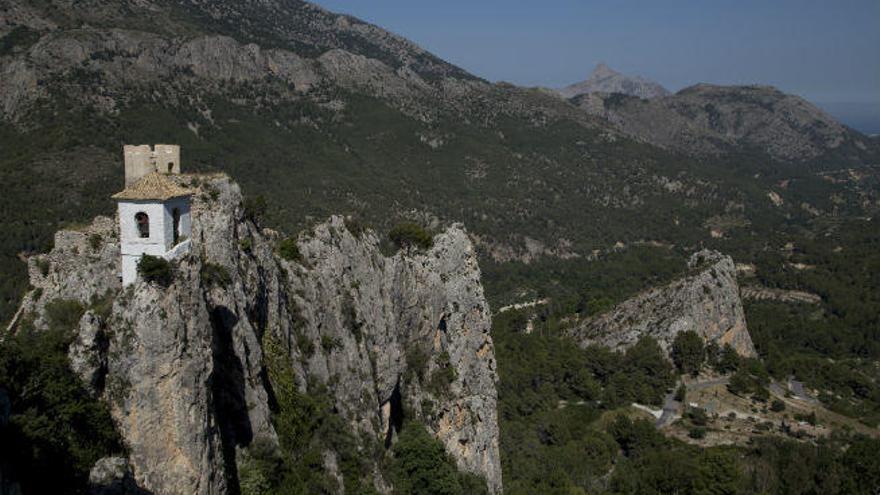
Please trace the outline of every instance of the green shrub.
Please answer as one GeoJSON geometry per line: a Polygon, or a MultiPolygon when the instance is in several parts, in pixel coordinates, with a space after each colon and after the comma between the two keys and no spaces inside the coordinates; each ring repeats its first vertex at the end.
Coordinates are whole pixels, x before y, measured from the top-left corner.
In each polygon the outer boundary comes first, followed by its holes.
{"type": "Polygon", "coordinates": [[[95,313],[98,316],[105,320],[109,317],[112,311],[113,304],[115,297],[114,291],[108,291],[102,296],[95,295],[91,298],[89,309],[95,313]]]}
{"type": "Polygon", "coordinates": [[[296,336],[296,344],[302,355],[308,358],[313,357],[315,350],[315,346],[311,339],[304,334],[298,333],[296,336]]]}
{"type": "Polygon", "coordinates": [[[401,223],[394,227],[388,234],[390,240],[399,248],[404,248],[415,247],[423,249],[427,249],[431,247],[433,243],[433,238],[424,228],[417,224],[413,223],[401,223]]]}
{"type": "Polygon", "coordinates": [[[426,351],[420,346],[420,345],[413,343],[415,344],[408,345],[405,351],[405,359],[407,367],[406,374],[408,381],[414,378],[419,382],[423,381],[426,375],[429,357],[426,351]]]}
{"type": "Polygon", "coordinates": [[[691,423],[696,426],[705,426],[708,421],[708,417],[705,410],[703,408],[693,407],[688,409],[686,416],[691,423]]]}
{"type": "Polygon", "coordinates": [[[785,410],[786,406],[784,402],[780,400],[777,399],[772,401],[770,408],[771,411],[776,412],[781,412],[785,410]]]}
{"type": "Polygon", "coordinates": [[[363,338],[363,334],[362,329],[363,323],[359,320],[354,300],[349,293],[345,293],[343,297],[342,306],[341,308],[343,321],[343,326],[351,331],[357,343],[361,342],[363,338]]]}
{"type": "Polygon", "coordinates": [[[638,419],[634,421],[625,415],[618,415],[608,428],[608,432],[619,444],[625,455],[630,456],[638,456],[666,445],[667,442],[664,436],[657,430],[652,422],[642,419],[638,419]]]}
{"type": "Polygon", "coordinates": [[[693,439],[703,439],[706,435],[706,429],[702,427],[694,427],[689,430],[688,436],[693,439]]]}
{"type": "Polygon", "coordinates": [[[294,367],[286,348],[275,340],[270,331],[263,335],[263,354],[268,382],[276,400],[276,405],[272,411],[272,421],[280,443],[280,450],[275,450],[271,444],[262,445],[256,441],[247,450],[247,455],[240,474],[243,494],[339,493],[338,482],[324,469],[323,454],[328,450],[337,453],[338,474],[342,475],[346,494],[375,495],[371,480],[372,472],[371,457],[375,459],[382,454],[380,450],[371,453],[369,439],[363,440],[360,445],[368,448],[360,449],[346,422],[333,407],[333,402],[325,387],[314,382],[309,382],[305,393],[300,390],[295,379],[294,367]]]}
{"type": "Polygon", "coordinates": [[[726,374],[735,372],[739,368],[740,360],[741,359],[738,353],[734,350],[730,344],[725,344],[721,351],[717,362],[715,366],[716,371],[720,373],[726,374]]]}
{"type": "Polygon", "coordinates": [[[695,376],[699,373],[705,358],[705,347],[702,337],[694,331],[689,330],[680,332],[675,336],[672,346],[671,356],[678,369],[681,373],[686,373],[695,376]]]}
{"type": "Polygon", "coordinates": [[[394,483],[395,493],[408,494],[441,495],[453,495],[486,493],[486,484],[477,478],[459,473],[453,460],[447,453],[441,442],[431,436],[422,424],[410,421],[404,427],[393,449],[393,459],[391,463],[391,476],[394,483]]]}
{"type": "Polygon", "coordinates": [[[794,414],[794,419],[798,421],[803,421],[813,426],[817,425],[817,417],[814,411],[807,414],[794,414]]]}
{"type": "Polygon", "coordinates": [[[239,240],[239,246],[241,250],[247,253],[250,253],[252,249],[252,241],[249,237],[244,239],[239,240]]]}
{"type": "Polygon", "coordinates": [[[759,385],[755,387],[751,396],[753,400],[760,402],[765,402],[770,399],[770,395],[769,390],[765,387],[759,385]]]}
{"type": "Polygon", "coordinates": [[[259,225],[263,219],[268,208],[268,203],[264,196],[258,195],[255,197],[247,197],[244,201],[243,206],[246,218],[259,225]]]}
{"type": "Polygon", "coordinates": [[[174,275],[172,264],[163,258],[149,255],[144,255],[138,263],[137,268],[138,272],[144,280],[150,283],[155,283],[161,286],[166,287],[172,283],[174,275]]]}
{"type": "Polygon", "coordinates": [[[348,216],[344,218],[344,223],[348,231],[357,238],[361,237],[367,229],[367,227],[358,217],[348,216]]]}
{"type": "Polygon", "coordinates": [[[457,379],[457,373],[455,369],[451,364],[449,354],[445,351],[439,355],[437,360],[438,368],[433,373],[427,388],[435,395],[441,397],[447,395],[451,385],[457,379]]]}
{"type": "Polygon", "coordinates": [[[13,407],[6,427],[0,426],[0,465],[14,474],[24,493],[88,493],[89,470],[99,458],[125,453],[106,404],[90,395],[69,367],[68,349],[74,335],[71,329],[83,307],[72,301],[54,301],[47,306],[52,327],[47,331],[36,331],[24,323],[18,332],[0,343],[0,383],[7,393],[13,407]]]}
{"type": "Polygon", "coordinates": [[[37,258],[35,263],[39,271],[43,277],[47,276],[49,272],[50,268],[50,263],[47,259],[43,258],[37,258]]]}
{"type": "Polygon", "coordinates": [[[101,247],[103,243],[103,237],[99,234],[95,233],[90,236],[88,240],[89,245],[92,251],[98,251],[101,247]]]}
{"type": "Polygon", "coordinates": [[[77,327],[81,318],[85,311],[84,306],[76,300],[56,299],[46,304],[45,308],[47,321],[51,330],[68,331],[77,327]]]}
{"type": "Polygon", "coordinates": [[[675,400],[681,403],[685,402],[686,396],[686,388],[684,385],[680,385],[677,389],[675,394],[674,399],[675,400]]]}
{"type": "Polygon", "coordinates": [[[224,266],[208,262],[204,262],[200,270],[200,277],[203,284],[207,287],[212,287],[217,286],[225,289],[232,281],[232,278],[228,271],[224,266]]]}
{"type": "Polygon", "coordinates": [[[293,262],[301,262],[301,255],[296,240],[293,238],[286,238],[278,243],[278,253],[285,260],[293,262]]]}
{"type": "Polygon", "coordinates": [[[325,352],[329,354],[333,350],[340,347],[342,345],[339,339],[326,335],[321,336],[321,345],[325,352]]]}

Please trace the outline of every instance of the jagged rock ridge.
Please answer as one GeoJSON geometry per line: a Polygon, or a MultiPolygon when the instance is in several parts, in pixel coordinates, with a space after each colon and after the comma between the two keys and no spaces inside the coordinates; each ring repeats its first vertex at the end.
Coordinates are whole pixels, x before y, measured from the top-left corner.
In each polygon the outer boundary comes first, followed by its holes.
{"type": "Polygon", "coordinates": [[[570,334],[583,346],[595,344],[607,346],[613,349],[624,349],[635,344],[642,336],[650,336],[657,340],[663,350],[668,353],[675,337],[679,332],[691,330],[696,332],[707,342],[714,342],[721,346],[729,343],[741,356],[756,357],[756,352],[748,332],[736,277],[735,267],[731,258],[712,251],[704,250],[693,255],[689,261],[689,267],[692,273],[663,287],[648,290],[620,304],[608,312],[579,324],[570,330],[570,334]]]}
{"type": "MultiPolygon", "coordinates": [[[[435,237],[431,250],[383,256],[372,231],[351,233],[342,217],[335,217],[299,237],[300,262],[287,261],[274,253],[280,234],[257,228],[245,215],[238,186],[223,175],[176,177],[181,184],[197,189],[193,204],[193,253],[176,263],[174,282],[167,288],[140,281],[122,291],[118,277],[119,249],[115,221],[100,217],[81,231],[59,231],[53,251],[29,260],[32,290],[22,304],[38,328],[44,324],[44,304],[55,299],[73,299],[88,304],[98,298],[112,298],[112,309],[103,313],[92,308],[84,314],[70,355],[73,370],[107,402],[128,449],[133,476],[142,489],[165,494],[208,494],[234,492],[235,472],[242,450],[256,440],[277,444],[269,404],[270,388],[264,377],[263,341],[269,336],[288,352],[298,388],[306,392],[311,382],[326,385],[338,410],[354,432],[382,441],[392,436],[403,407],[429,428],[463,469],[484,477],[493,494],[501,490],[495,363],[490,331],[490,312],[483,294],[475,252],[461,226],[454,226],[435,237]],[[442,391],[412,378],[409,358],[415,353],[427,357],[422,374],[429,377],[450,367],[452,379],[442,391]],[[228,276],[205,277],[206,270],[228,276]]],[[[329,471],[336,464],[330,451],[325,460],[329,471]]],[[[379,489],[388,490],[388,480],[377,480],[379,489]]]]}
{"type": "Polygon", "coordinates": [[[670,95],[669,91],[660,84],[638,76],[628,76],[613,70],[604,63],[600,63],[594,69],[586,80],[581,82],[570,85],[556,91],[565,98],[570,98],[591,93],[617,93],[647,99],[670,95]]]}

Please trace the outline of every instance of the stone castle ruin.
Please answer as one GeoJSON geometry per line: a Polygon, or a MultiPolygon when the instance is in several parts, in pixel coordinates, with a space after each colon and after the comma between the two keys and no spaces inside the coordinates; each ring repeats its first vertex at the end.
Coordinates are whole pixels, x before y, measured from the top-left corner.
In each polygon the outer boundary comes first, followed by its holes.
{"type": "Polygon", "coordinates": [[[157,144],[153,147],[146,145],[124,145],[125,187],[131,186],[142,177],[153,172],[168,174],[180,174],[180,145],[157,144]]]}

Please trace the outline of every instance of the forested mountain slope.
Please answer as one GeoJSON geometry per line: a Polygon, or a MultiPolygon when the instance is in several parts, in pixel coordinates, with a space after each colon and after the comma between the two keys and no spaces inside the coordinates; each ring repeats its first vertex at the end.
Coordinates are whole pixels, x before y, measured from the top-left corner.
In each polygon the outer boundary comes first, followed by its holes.
{"type": "Polygon", "coordinates": [[[713,226],[750,224],[755,230],[809,217],[797,200],[776,207],[766,198],[773,182],[792,173],[804,177],[779,195],[808,195],[808,204],[839,197],[834,209],[863,211],[864,201],[844,184],[829,184],[802,170],[770,167],[765,160],[700,160],[631,140],[612,124],[556,97],[538,91],[487,83],[441,60],[400,37],[350,17],[334,14],[304,2],[138,1],[3,1],[0,54],[1,143],[0,176],[7,187],[0,203],[2,227],[3,319],[8,319],[25,284],[22,256],[45,250],[56,227],[85,221],[93,214],[113,211],[109,197],[121,177],[118,152],[124,142],[173,142],[183,145],[186,170],[221,170],[233,173],[249,196],[263,195],[270,202],[270,222],[293,232],[333,213],[354,213],[381,229],[406,217],[434,227],[453,221],[467,222],[490,278],[522,261],[588,259],[618,243],[648,241],[693,246],[708,239],[713,226]],[[753,169],[774,171],[774,177],[754,176],[753,169]]]}

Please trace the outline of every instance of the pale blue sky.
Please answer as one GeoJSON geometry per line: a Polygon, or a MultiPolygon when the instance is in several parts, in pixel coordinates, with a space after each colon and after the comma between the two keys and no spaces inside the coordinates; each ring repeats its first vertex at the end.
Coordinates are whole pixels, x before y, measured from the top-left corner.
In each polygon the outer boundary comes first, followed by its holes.
{"type": "Polygon", "coordinates": [[[631,1],[545,0],[541,1],[499,0],[318,0],[319,4],[331,10],[350,14],[409,38],[435,54],[488,80],[512,82],[521,85],[561,86],[583,79],[600,60],[623,72],[651,78],[674,90],[699,82],[727,84],[768,83],[816,102],[872,102],[880,105],[880,0],[773,0],[631,1]]]}

